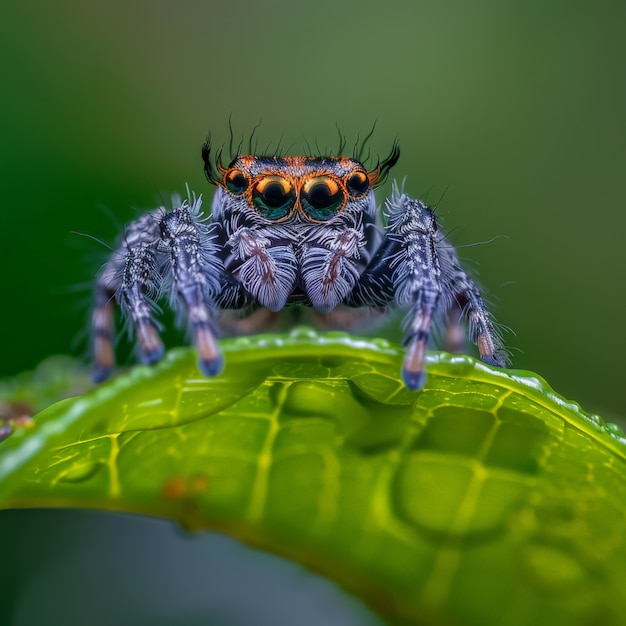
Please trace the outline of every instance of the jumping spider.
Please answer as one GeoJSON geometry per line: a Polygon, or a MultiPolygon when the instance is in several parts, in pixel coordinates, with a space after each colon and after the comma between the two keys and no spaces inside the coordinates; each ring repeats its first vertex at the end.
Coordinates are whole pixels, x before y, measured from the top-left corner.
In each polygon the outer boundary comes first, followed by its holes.
{"type": "Polygon", "coordinates": [[[208,377],[220,374],[224,362],[215,338],[219,332],[242,333],[268,326],[288,311],[308,309],[311,324],[324,328],[351,328],[360,317],[377,315],[395,306],[409,309],[404,322],[406,352],[401,373],[406,387],[416,391],[425,383],[424,358],[433,319],[443,319],[447,348],[461,350],[465,333],[461,322],[466,318],[469,338],[476,344],[483,362],[504,367],[507,360],[500,336],[476,286],[462,268],[452,246],[438,228],[433,210],[395,186],[386,204],[385,226],[374,196],[374,189],[383,182],[400,155],[397,142],[388,157],[369,172],[358,159],[344,156],[260,156],[240,154],[224,169],[220,150],[212,160],[210,139],[202,148],[205,176],[217,187],[209,216],[202,212],[202,199],[194,197],[169,212],[163,206],[141,216],[127,228],[118,247],[98,274],[92,323],[97,381],[105,380],[114,369],[113,330],[114,299],[120,306],[137,334],[139,358],[145,363],[155,363],[165,353],[154,317],[154,301],[163,295],[186,318],[198,355],[199,370],[208,377]]]}

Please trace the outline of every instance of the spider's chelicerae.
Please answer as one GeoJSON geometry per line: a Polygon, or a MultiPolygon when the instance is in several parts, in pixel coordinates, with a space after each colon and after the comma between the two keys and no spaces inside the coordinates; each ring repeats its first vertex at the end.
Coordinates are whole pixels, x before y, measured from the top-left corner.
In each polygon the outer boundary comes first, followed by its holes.
{"type": "Polygon", "coordinates": [[[224,169],[219,152],[213,161],[209,140],[202,149],[206,177],[217,187],[209,216],[202,211],[202,200],[194,196],[170,212],[161,207],[143,215],[127,228],[118,247],[98,275],[92,324],[97,381],[105,379],[114,369],[113,308],[116,300],[135,329],[141,362],[155,363],[164,353],[153,303],[163,295],[186,319],[197,350],[200,371],[209,377],[220,373],[224,362],[215,338],[220,332],[245,333],[272,325],[290,311],[308,311],[308,322],[323,328],[352,328],[357,321],[399,306],[408,310],[404,322],[406,352],[401,373],[408,389],[420,389],[425,381],[425,353],[433,321],[442,320],[447,349],[462,350],[465,321],[470,340],[477,344],[482,361],[504,367],[507,356],[494,323],[473,280],[463,270],[452,246],[440,231],[433,210],[419,200],[411,198],[395,185],[387,202],[384,222],[373,192],[400,157],[396,143],[388,157],[369,172],[358,159],[344,156],[269,156],[239,155],[224,169]]]}

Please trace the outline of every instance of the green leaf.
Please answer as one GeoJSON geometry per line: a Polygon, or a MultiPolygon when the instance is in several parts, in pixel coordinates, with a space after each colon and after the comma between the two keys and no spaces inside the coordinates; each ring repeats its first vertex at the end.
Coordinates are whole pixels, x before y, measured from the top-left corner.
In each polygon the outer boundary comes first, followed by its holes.
{"type": "Polygon", "coordinates": [[[0,507],[58,506],[100,508],[169,517],[191,530],[216,529],[293,559],[332,578],[367,602],[394,624],[520,625],[623,624],[626,611],[626,447],[621,431],[565,401],[534,375],[493,369],[467,356],[429,354],[427,384],[422,392],[410,392],[400,383],[401,349],[380,340],[354,339],[340,333],[317,334],[301,329],[289,335],[263,335],[222,342],[227,364],[223,375],[209,380],[198,374],[192,349],[174,350],[156,367],[140,367],[78,398],[64,400],[39,413],[30,429],[19,430],[0,445],[0,507]]]}

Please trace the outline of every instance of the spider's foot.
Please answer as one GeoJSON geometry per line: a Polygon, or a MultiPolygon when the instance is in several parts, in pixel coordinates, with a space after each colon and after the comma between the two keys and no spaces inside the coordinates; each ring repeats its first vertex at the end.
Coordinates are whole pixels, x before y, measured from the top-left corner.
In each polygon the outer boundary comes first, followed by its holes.
{"type": "Polygon", "coordinates": [[[199,369],[203,375],[209,377],[213,377],[219,375],[223,371],[224,365],[224,359],[222,355],[218,354],[216,358],[210,359],[198,359],[198,365],[199,369]]]}
{"type": "Polygon", "coordinates": [[[481,355],[481,361],[489,365],[498,367],[502,368],[506,368],[507,364],[506,355],[501,352],[494,352],[496,353],[485,355],[481,355]]]}
{"type": "Polygon", "coordinates": [[[216,342],[215,337],[208,326],[202,325],[198,325],[195,329],[195,343],[198,353],[198,366],[200,370],[205,376],[212,377],[221,373],[224,366],[224,359],[216,342]]]}
{"type": "Polygon", "coordinates": [[[165,350],[164,346],[155,327],[150,323],[143,323],[137,326],[137,336],[139,343],[139,355],[141,363],[146,364],[152,364],[161,359],[164,354],[165,350]]]}
{"type": "Polygon", "coordinates": [[[11,435],[13,431],[10,425],[6,424],[2,425],[0,425],[0,442],[4,441],[6,439],[11,435]]]}
{"type": "Polygon", "coordinates": [[[497,342],[491,334],[485,332],[478,335],[477,344],[481,360],[486,364],[503,368],[507,367],[507,358],[506,351],[500,348],[497,342]]]}
{"type": "Polygon", "coordinates": [[[409,390],[414,391],[422,389],[425,383],[426,379],[426,373],[424,370],[418,371],[411,371],[406,369],[406,367],[403,367],[402,372],[402,377],[404,382],[406,386],[409,390]]]}
{"type": "Polygon", "coordinates": [[[156,346],[149,351],[141,351],[140,359],[141,363],[149,365],[153,364],[159,361],[163,356],[165,352],[165,348],[163,344],[159,342],[159,345],[156,346]]]}
{"type": "Polygon", "coordinates": [[[92,373],[92,381],[97,384],[102,383],[110,377],[113,372],[114,368],[113,366],[103,366],[97,365],[94,369],[92,373]]]}
{"type": "Polygon", "coordinates": [[[402,369],[402,374],[403,380],[408,389],[413,390],[419,390],[424,386],[426,378],[424,367],[426,348],[428,337],[427,333],[419,331],[411,341],[407,349],[402,369]]]}

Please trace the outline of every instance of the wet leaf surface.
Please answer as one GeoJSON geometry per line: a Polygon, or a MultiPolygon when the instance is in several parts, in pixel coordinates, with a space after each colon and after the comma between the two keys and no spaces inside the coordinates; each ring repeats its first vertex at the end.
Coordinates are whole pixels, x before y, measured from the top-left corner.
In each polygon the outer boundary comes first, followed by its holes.
{"type": "Polygon", "coordinates": [[[38,414],[28,428],[18,430],[0,445],[0,508],[55,506],[117,510],[170,518],[192,530],[215,529],[293,559],[332,578],[370,604],[392,623],[487,625],[576,624],[622,624],[626,613],[626,447],[620,430],[559,397],[539,378],[528,373],[496,370],[465,356],[430,353],[426,389],[410,393],[400,382],[401,349],[380,340],[355,339],[339,333],[318,334],[301,329],[288,335],[264,335],[222,342],[227,364],[223,375],[208,380],[197,372],[193,350],[174,350],[157,367],[139,367],[86,394],[58,402],[38,414]]]}

